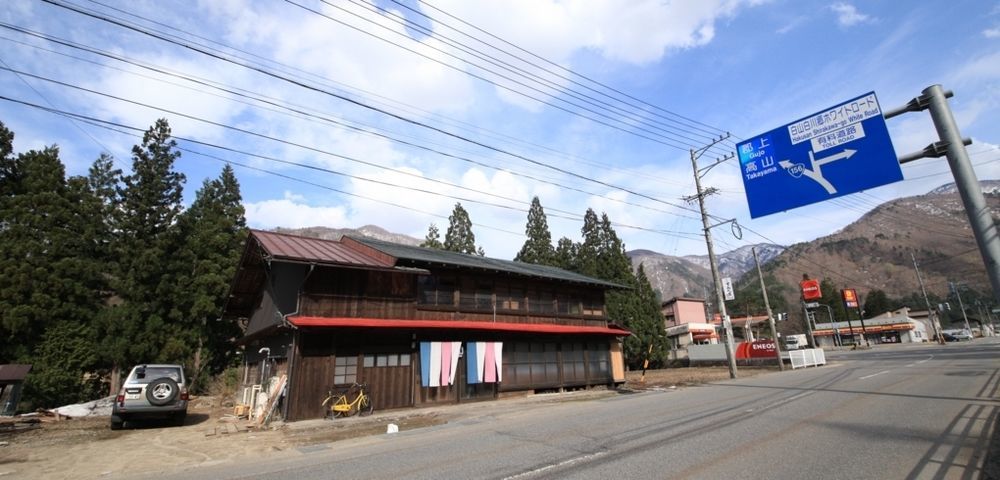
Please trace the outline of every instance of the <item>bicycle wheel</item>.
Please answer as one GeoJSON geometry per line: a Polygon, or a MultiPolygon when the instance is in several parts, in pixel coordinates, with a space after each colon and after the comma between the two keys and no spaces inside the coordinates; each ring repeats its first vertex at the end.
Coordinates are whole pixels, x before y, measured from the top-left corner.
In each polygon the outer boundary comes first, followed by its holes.
{"type": "Polygon", "coordinates": [[[327,420],[330,416],[332,412],[333,413],[331,409],[331,405],[327,405],[329,404],[331,399],[332,399],[332,396],[328,396],[322,403],[322,407],[324,412],[323,418],[327,420]]]}
{"type": "Polygon", "coordinates": [[[331,410],[333,414],[334,418],[338,418],[350,415],[349,414],[349,411],[341,410],[337,409],[338,406],[347,405],[346,397],[342,396],[331,406],[331,410]]]}
{"type": "Polygon", "coordinates": [[[361,416],[365,416],[373,414],[374,406],[373,401],[370,395],[365,395],[359,407],[361,416]]]}

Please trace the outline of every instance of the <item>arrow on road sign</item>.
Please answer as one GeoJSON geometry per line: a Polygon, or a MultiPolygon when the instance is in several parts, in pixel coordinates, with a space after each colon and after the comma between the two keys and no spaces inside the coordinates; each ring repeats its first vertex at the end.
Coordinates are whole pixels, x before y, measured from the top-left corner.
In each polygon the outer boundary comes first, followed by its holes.
{"type": "Polygon", "coordinates": [[[834,161],[849,158],[855,154],[858,150],[850,149],[846,149],[839,153],[815,160],[813,151],[809,151],[811,170],[800,163],[793,163],[788,160],[781,160],[778,164],[787,170],[793,177],[798,178],[803,175],[815,181],[823,187],[831,196],[837,192],[835,187],[827,180],[823,177],[821,167],[834,161]]]}

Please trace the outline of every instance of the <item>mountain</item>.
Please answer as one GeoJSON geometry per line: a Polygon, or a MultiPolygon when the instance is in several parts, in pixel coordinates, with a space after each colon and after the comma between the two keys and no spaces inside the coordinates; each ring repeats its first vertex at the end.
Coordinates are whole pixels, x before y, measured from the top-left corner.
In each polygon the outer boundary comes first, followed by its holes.
{"type": "MultiPolygon", "coordinates": [[[[681,296],[699,298],[710,298],[714,291],[708,256],[671,256],[648,250],[633,250],[626,253],[635,268],[642,264],[653,288],[659,291],[663,299],[667,299],[681,296]]],[[[784,247],[771,244],[760,244],[744,246],[729,252],[717,254],[717,258],[721,276],[736,280],[755,268],[752,252],[752,248],[756,246],[761,264],[764,265],[784,251],[784,247]]]]}
{"type": "Polygon", "coordinates": [[[373,225],[366,225],[356,229],[348,228],[331,228],[319,226],[300,228],[287,228],[279,227],[274,229],[273,232],[332,240],[337,240],[344,235],[349,235],[362,236],[395,243],[413,246],[419,245],[423,240],[412,237],[407,235],[390,232],[380,227],[373,225]]]}
{"type": "MultiPolygon", "coordinates": [[[[882,290],[891,298],[906,297],[920,291],[910,253],[917,259],[928,294],[942,298],[948,295],[948,281],[960,281],[976,292],[990,292],[990,287],[981,258],[955,184],[950,183],[931,190],[927,194],[893,200],[878,206],[838,232],[788,247],[767,244],[755,245],[764,271],[773,273],[781,284],[788,286],[785,300],[789,306],[798,303],[798,284],[804,273],[813,278],[827,279],[841,288],[855,288],[863,298],[872,290],[882,290]]],[[[635,269],[642,263],[653,287],[660,292],[665,300],[680,295],[711,299],[714,293],[707,255],[677,257],[646,250],[627,251],[635,269]]],[[[721,277],[731,277],[738,286],[757,281],[750,245],[718,255],[721,277]]],[[[1000,181],[988,180],[980,182],[989,207],[995,218],[1000,214],[1000,181]]]]}
{"type": "MultiPolygon", "coordinates": [[[[948,281],[959,281],[975,292],[990,292],[990,284],[963,205],[953,183],[931,190],[927,194],[897,199],[881,204],[838,232],[811,241],[790,246],[766,267],[782,284],[795,286],[786,297],[790,304],[797,304],[797,285],[803,273],[833,282],[840,288],[855,288],[863,297],[873,290],[883,290],[889,298],[901,298],[920,293],[920,287],[912,260],[917,261],[928,295],[944,298],[948,295],[948,281]]],[[[995,219],[1000,214],[1000,181],[981,181],[987,205],[995,219]]]]}

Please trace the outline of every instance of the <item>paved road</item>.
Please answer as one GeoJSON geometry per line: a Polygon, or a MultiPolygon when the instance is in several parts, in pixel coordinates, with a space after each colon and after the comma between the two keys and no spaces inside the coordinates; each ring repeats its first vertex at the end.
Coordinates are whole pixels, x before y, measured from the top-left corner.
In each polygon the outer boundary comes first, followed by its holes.
{"type": "Polygon", "coordinates": [[[611,395],[595,399],[549,403],[494,402],[468,418],[442,426],[311,447],[267,459],[199,468],[156,478],[253,479],[388,478],[484,478],[507,479],[576,478],[596,479],[645,478],[745,479],[782,478],[842,479],[847,478],[978,478],[997,418],[1000,340],[980,339],[962,344],[878,347],[868,351],[829,353],[829,366],[790,371],[672,391],[611,395]]]}

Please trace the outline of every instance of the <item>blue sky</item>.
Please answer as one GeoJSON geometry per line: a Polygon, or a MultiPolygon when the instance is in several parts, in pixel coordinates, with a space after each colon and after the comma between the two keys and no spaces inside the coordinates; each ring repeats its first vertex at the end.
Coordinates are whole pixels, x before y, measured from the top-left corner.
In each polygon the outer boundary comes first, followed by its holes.
{"type": "MultiPolygon", "coordinates": [[[[629,249],[649,249],[672,255],[705,254],[700,219],[682,198],[695,193],[689,153],[725,131],[742,140],[874,90],[884,110],[900,106],[934,83],[956,92],[951,103],[980,180],[1000,177],[1000,3],[981,1],[889,1],[843,2],[714,0],[661,2],[580,0],[386,2],[295,0],[280,3],[245,0],[56,2],[170,36],[214,57],[52,4],[31,0],[8,0],[0,11],[0,93],[0,120],[15,132],[16,152],[57,144],[70,174],[83,174],[100,152],[108,152],[127,171],[135,132],[110,130],[18,103],[25,102],[130,127],[146,128],[158,118],[168,118],[184,152],[176,167],[188,177],[185,194],[188,203],[205,178],[216,177],[226,160],[234,162],[252,228],[372,225],[422,238],[432,222],[444,232],[456,201],[469,210],[477,240],[491,257],[512,258],[522,244],[527,209],[533,195],[541,198],[554,239],[565,236],[578,241],[586,207],[607,213],[629,249]],[[488,71],[462,61],[514,66],[528,78],[487,64],[488,71]],[[404,28],[400,16],[416,23],[404,28]]],[[[761,241],[789,245],[833,233],[884,200],[923,193],[952,180],[945,159],[925,159],[903,165],[903,181],[833,200],[751,220],[738,165],[732,160],[710,170],[701,182],[720,191],[708,200],[709,213],[746,226],[739,240],[724,226],[713,231],[720,252],[761,241]]],[[[896,154],[909,153],[937,140],[928,113],[923,111],[888,120],[896,154]]],[[[735,149],[731,142],[702,156],[702,166],[735,149]]]]}

